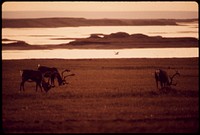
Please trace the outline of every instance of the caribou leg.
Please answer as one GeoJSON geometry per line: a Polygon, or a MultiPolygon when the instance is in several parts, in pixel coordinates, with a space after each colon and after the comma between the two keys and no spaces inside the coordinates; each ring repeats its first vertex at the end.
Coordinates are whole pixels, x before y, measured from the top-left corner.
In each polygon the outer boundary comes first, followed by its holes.
{"type": "Polygon", "coordinates": [[[51,86],[54,87],[55,87],[54,83],[55,75],[52,75],[51,78],[51,86]]]}
{"type": "Polygon", "coordinates": [[[36,81],[36,93],[38,88],[38,83],[36,81]]]}
{"type": "Polygon", "coordinates": [[[39,85],[41,92],[43,92],[42,89],[41,84],[39,84],[39,85]]]}
{"type": "Polygon", "coordinates": [[[158,82],[156,80],[156,84],[158,90],[158,82]]]}
{"type": "Polygon", "coordinates": [[[40,84],[41,83],[36,82],[36,93],[39,85],[41,91],[42,93],[42,88],[40,84]]]}
{"type": "Polygon", "coordinates": [[[156,80],[156,85],[158,90],[158,80],[156,80]]]}
{"type": "Polygon", "coordinates": [[[43,92],[42,89],[41,85],[38,81],[38,85],[40,88],[41,92],[43,92]]]}
{"type": "Polygon", "coordinates": [[[160,83],[161,88],[163,88],[163,82],[161,80],[160,83]]]}
{"type": "Polygon", "coordinates": [[[22,81],[20,85],[20,92],[21,90],[21,86],[23,89],[24,92],[24,83],[26,82],[22,81]]]}

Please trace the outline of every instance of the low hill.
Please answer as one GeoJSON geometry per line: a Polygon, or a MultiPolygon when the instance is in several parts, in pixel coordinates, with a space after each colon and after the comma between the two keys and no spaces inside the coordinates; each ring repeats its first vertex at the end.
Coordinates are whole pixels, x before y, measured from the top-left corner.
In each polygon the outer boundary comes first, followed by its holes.
{"type": "Polygon", "coordinates": [[[67,44],[65,45],[71,45],[75,47],[79,47],[84,46],[90,48],[90,44],[92,48],[92,46],[95,45],[98,47],[107,48],[145,48],[160,47],[158,48],[167,47],[198,47],[198,40],[195,38],[190,37],[166,38],[159,36],[150,36],[142,34],[133,34],[129,35],[128,33],[122,32],[118,32],[116,33],[112,33],[108,35],[98,34],[92,34],[89,38],[79,39],[78,39],[67,44]]]}
{"type": "Polygon", "coordinates": [[[35,28],[62,27],[68,27],[87,26],[130,26],[149,25],[177,25],[176,22],[187,22],[198,21],[198,19],[185,19],[187,20],[179,19],[95,19],[75,18],[38,18],[36,19],[2,19],[2,28],[35,28]]]}
{"type": "MultiPolygon", "coordinates": [[[[182,47],[198,47],[198,39],[190,37],[184,37],[168,38],[160,36],[150,36],[138,33],[139,34],[133,34],[129,35],[128,33],[122,32],[118,32],[116,33],[112,33],[107,35],[103,34],[91,34],[91,36],[87,38],[78,38],[73,41],[70,42],[65,44],[55,45],[30,45],[23,41],[15,41],[14,43],[2,44],[2,48],[3,50],[10,49],[59,49],[57,48],[63,49],[61,48],[70,49],[112,49],[133,48],[168,48],[175,47],[173,48],[182,47]]],[[[3,39],[4,41],[6,40],[10,41],[7,39],[3,39]]]]}

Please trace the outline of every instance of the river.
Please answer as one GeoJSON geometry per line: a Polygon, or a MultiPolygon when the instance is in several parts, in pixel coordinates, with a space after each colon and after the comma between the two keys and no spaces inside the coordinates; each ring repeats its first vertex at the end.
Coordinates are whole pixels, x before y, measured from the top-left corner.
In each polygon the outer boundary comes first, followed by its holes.
{"type": "Polygon", "coordinates": [[[2,60],[21,59],[70,59],[85,59],[112,58],[182,58],[199,57],[198,48],[141,48],[137,48],[133,49],[63,49],[43,50],[3,50],[2,53],[2,60]]]}
{"type": "MultiPolygon", "coordinates": [[[[176,37],[194,37],[198,39],[199,35],[198,34],[198,22],[194,22],[190,23],[178,23],[181,25],[175,26],[167,26],[169,25],[163,26],[98,26],[76,27],[70,27],[48,28],[2,28],[2,39],[17,40],[25,41],[27,43],[31,45],[56,45],[69,42],[74,40],[68,38],[85,38],[90,36],[90,34],[98,33],[105,34],[109,34],[119,32],[125,32],[131,34],[141,33],[150,36],[176,37]]],[[[13,59],[36,59],[45,58],[50,59],[54,58],[69,59],[80,59],[103,58],[179,58],[198,57],[198,48],[164,48],[153,48],[121,49],[97,49],[99,50],[91,49],[64,49],[42,50],[2,50],[2,60],[13,59]]],[[[5,40],[1,43],[8,43],[14,41],[5,41],[5,40]]]]}
{"type": "MultiPolygon", "coordinates": [[[[176,26],[168,26],[170,25],[162,26],[110,26],[96,26],[74,27],[69,27],[47,28],[2,28],[2,39],[19,40],[24,41],[29,44],[32,45],[55,45],[59,44],[68,43],[73,40],[68,38],[85,38],[90,36],[90,34],[98,33],[103,34],[109,34],[119,32],[125,32],[131,34],[139,34],[137,33],[145,34],[149,36],[153,36],[174,37],[193,37],[198,38],[198,22],[193,22],[191,23],[180,23],[180,25],[176,26]]],[[[2,43],[8,43],[13,41],[2,41],[2,43]]]]}

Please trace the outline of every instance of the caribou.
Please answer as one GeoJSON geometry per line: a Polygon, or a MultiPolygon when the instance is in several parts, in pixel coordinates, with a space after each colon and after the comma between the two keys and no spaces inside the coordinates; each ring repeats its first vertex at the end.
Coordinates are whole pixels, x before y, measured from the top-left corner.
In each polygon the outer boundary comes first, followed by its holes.
{"type": "Polygon", "coordinates": [[[178,75],[179,77],[180,75],[180,74],[177,70],[176,73],[171,76],[172,77],[168,76],[168,75],[166,71],[159,69],[158,68],[155,72],[155,75],[156,85],[158,89],[158,83],[160,80],[160,85],[161,89],[167,86],[171,86],[172,85],[176,86],[177,84],[178,83],[173,83],[173,78],[178,75]]]}
{"type": "Polygon", "coordinates": [[[25,70],[21,70],[20,72],[22,79],[21,83],[20,84],[20,92],[22,87],[24,92],[24,84],[26,81],[29,82],[36,82],[36,92],[39,86],[40,88],[42,93],[42,86],[43,88],[47,93],[50,89],[51,87],[51,85],[47,82],[45,81],[43,76],[41,72],[36,70],[32,70],[26,69],[25,70]]]}
{"type": "Polygon", "coordinates": [[[39,63],[38,66],[38,71],[39,71],[43,74],[45,73],[44,77],[46,77],[50,78],[51,82],[51,86],[54,87],[55,87],[54,81],[56,77],[59,85],[59,86],[62,85],[68,84],[65,79],[65,78],[69,76],[73,76],[76,74],[72,74],[64,76],[65,71],[66,72],[70,72],[70,70],[66,69],[65,70],[61,72],[61,76],[57,68],[53,67],[41,66],[39,63]]]}

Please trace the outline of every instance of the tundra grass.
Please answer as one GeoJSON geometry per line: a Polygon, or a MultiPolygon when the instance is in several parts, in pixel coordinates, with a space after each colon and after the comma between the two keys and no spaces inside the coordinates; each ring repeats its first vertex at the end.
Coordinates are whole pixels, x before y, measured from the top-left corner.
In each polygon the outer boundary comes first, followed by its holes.
{"type": "Polygon", "coordinates": [[[199,70],[197,58],[179,59],[96,59],[74,60],[51,59],[51,60],[44,59],[22,60],[2,60],[2,129],[4,133],[193,133],[199,131],[199,70]],[[25,69],[37,69],[38,64],[57,68],[60,72],[65,69],[70,69],[75,75],[67,78],[68,85],[60,86],[57,85],[48,92],[35,91],[35,83],[25,83],[25,91],[19,91],[19,86],[21,81],[20,70],[25,69]],[[170,76],[178,70],[181,75],[173,80],[177,82],[177,86],[173,86],[168,92],[163,92],[155,87],[154,70],[160,68],[166,70],[170,76]]]}

